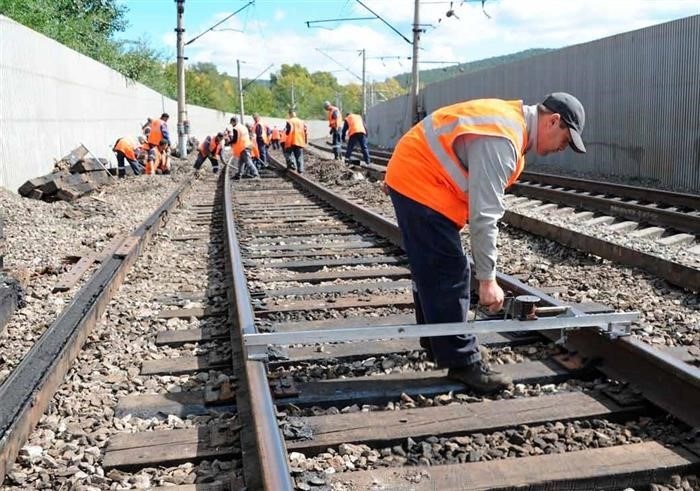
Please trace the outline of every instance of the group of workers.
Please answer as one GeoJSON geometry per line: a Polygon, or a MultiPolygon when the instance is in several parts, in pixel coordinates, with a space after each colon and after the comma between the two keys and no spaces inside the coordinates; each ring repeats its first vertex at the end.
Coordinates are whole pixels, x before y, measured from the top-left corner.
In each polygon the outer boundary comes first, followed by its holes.
{"type": "Polygon", "coordinates": [[[169,117],[168,113],[164,113],[158,118],[148,118],[147,122],[142,126],[142,134],[136,138],[126,137],[117,138],[112,150],[116,156],[118,165],[117,172],[118,177],[123,178],[126,174],[126,165],[127,161],[135,175],[170,174],[171,166],[169,154],[170,144],[170,137],[167,124],[169,117]]]}
{"type": "Polygon", "coordinates": [[[219,161],[222,157],[224,147],[230,147],[230,162],[236,161],[237,167],[235,178],[240,179],[244,177],[259,178],[259,170],[268,166],[268,154],[269,148],[283,150],[287,168],[302,174],[304,170],[303,150],[308,142],[308,127],[291,109],[283,131],[276,127],[270,127],[261,121],[259,114],[253,114],[253,123],[245,125],[235,116],[231,117],[228,125],[223,131],[211,136],[207,136],[200,145],[194,167],[198,173],[205,160],[209,160],[215,175],[219,170],[219,161]]]}
{"type": "MultiPolygon", "coordinates": [[[[504,294],[496,279],[498,221],[505,213],[504,190],[518,179],[524,167],[527,151],[545,155],[571,148],[580,154],[586,151],[581,135],[585,121],[584,105],[570,93],[556,92],[547,96],[541,104],[526,105],[520,100],[480,99],[461,102],[435,110],[403,135],[393,151],[382,187],[392,201],[411,272],[416,320],[418,324],[466,322],[469,309],[471,270],[461,244],[460,231],[468,222],[479,304],[494,314],[503,308],[504,294]]],[[[288,168],[303,173],[303,150],[308,140],[306,125],[291,110],[284,131],[267,128],[255,114],[253,124],[246,127],[233,116],[224,132],[207,137],[200,146],[195,168],[199,169],[208,157],[216,174],[223,145],[228,145],[238,162],[237,177],[259,177],[259,169],[267,164],[267,147],[283,148],[288,168]]],[[[503,389],[512,383],[511,378],[492,370],[482,361],[479,343],[475,335],[431,336],[427,326],[421,344],[438,367],[448,368],[448,376],[479,392],[491,392],[503,389]]],[[[341,160],[341,142],[349,135],[345,158],[347,162],[355,145],[360,145],[365,163],[369,164],[366,128],[360,115],[346,113],[341,131],[339,109],[326,101],[323,106],[327,110],[334,157],[341,160]]],[[[142,151],[159,155],[169,145],[165,114],[151,124],[147,142],[142,151]]],[[[120,139],[115,146],[122,170],[125,157],[134,168],[133,155],[120,139]]]]}
{"type": "Polygon", "coordinates": [[[342,160],[341,147],[341,142],[346,142],[346,134],[349,138],[345,154],[345,162],[348,164],[352,153],[356,145],[359,145],[362,153],[364,163],[369,167],[370,161],[367,139],[367,130],[361,115],[350,112],[347,112],[343,120],[342,131],[340,127],[341,113],[337,107],[332,105],[329,101],[325,101],[323,107],[327,111],[328,123],[332,140],[331,145],[335,160],[342,160]]]}

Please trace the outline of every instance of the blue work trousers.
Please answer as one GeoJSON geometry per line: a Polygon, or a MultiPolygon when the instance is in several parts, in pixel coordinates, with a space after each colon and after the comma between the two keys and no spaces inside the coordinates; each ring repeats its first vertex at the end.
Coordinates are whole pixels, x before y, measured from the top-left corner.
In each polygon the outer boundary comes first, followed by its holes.
{"type": "Polygon", "coordinates": [[[341,138],[340,131],[336,128],[332,128],[330,133],[332,137],[332,149],[335,159],[340,159],[341,155],[341,138]]]}
{"type": "Polygon", "coordinates": [[[240,179],[245,176],[252,177],[259,177],[259,173],[257,167],[253,163],[249,147],[242,150],[240,155],[238,159],[238,169],[234,177],[237,179],[240,179]]]}
{"type": "Polygon", "coordinates": [[[345,157],[346,161],[350,159],[353,150],[355,145],[359,144],[362,152],[364,162],[369,165],[369,161],[370,159],[368,149],[367,138],[366,134],[362,133],[356,133],[350,136],[347,144],[347,148],[345,157]]]}
{"type": "Polygon", "coordinates": [[[285,149],[287,164],[288,168],[295,170],[300,174],[302,174],[304,170],[303,148],[295,145],[291,145],[288,149],[285,149]]]}
{"type": "Polygon", "coordinates": [[[262,138],[256,138],[257,142],[258,149],[260,154],[259,160],[261,161],[263,167],[266,167],[268,162],[267,155],[267,147],[262,138]]]}
{"type": "MultiPolygon", "coordinates": [[[[413,283],[413,292],[417,324],[429,324],[453,322],[466,322],[470,296],[470,267],[462,248],[458,226],[443,215],[391,189],[390,195],[396,214],[404,249],[408,257],[413,283]]],[[[474,335],[421,337],[421,344],[440,368],[464,367],[479,361],[480,357],[478,341],[474,335]]]]}
{"type": "Polygon", "coordinates": [[[218,173],[219,167],[219,162],[217,156],[211,155],[205,156],[198,152],[197,158],[194,163],[194,169],[199,170],[207,158],[211,162],[212,166],[213,173],[218,173]]]}
{"type": "Polygon", "coordinates": [[[116,156],[118,165],[118,177],[125,177],[125,161],[128,162],[133,171],[134,175],[140,175],[143,168],[136,160],[129,159],[125,154],[120,151],[115,151],[116,156]]]}

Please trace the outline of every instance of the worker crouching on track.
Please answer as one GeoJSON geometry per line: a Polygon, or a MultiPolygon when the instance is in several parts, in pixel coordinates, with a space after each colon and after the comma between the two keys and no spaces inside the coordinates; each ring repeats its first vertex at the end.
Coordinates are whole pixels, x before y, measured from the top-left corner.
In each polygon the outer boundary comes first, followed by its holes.
{"type": "Polygon", "coordinates": [[[217,174],[219,170],[219,160],[224,142],[223,143],[224,134],[220,132],[213,136],[207,136],[198,148],[198,156],[193,166],[199,175],[199,170],[206,159],[209,159],[212,165],[213,174],[217,174]]]}
{"type": "Polygon", "coordinates": [[[121,178],[125,177],[126,172],[125,167],[125,160],[128,162],[133,171],[134,175],[138,175],[142,173],[144,169],[139,160],[145,150],[136,140],[128,137],[122,137],[117,140],[113,147],[113,151],[116,155],[118,167],[117,175],[121,178]]]}
{"type": "Polygon", "coordinates": [[[170,174],[169,145],[169,141],[163,138],[157,146],[149,148],[147,152],[146,151],[144,174],[146,175],[163,174],[170,174]]]}
{"type": "MultiPolygon", "coordinates": [[[[472,251],[478,284],[479,303],[495,313],[503,307],[504,293],[496,281],[497,222],[504,214],[504,190],[517,179],[524,167],[526,151],[533,149],[540,155],[562,151],[568,146],[580,153],[586,152],[580,135],[585,121],[584,107],[570,94],[560,92],[548,95],[542,104],[528,106],[519,101],[491,99],[471,100],[438,109],[408,131],[398,142],[386,171],[386,183],[394,208],[411,271],[417,324],[466,322],[470,296],[470,267],[461,246],[459,230],[469,221],[472,251]]],[[[493,392],[511,385],[510,378],[488,368],[481,360],[478,342],[474,335],[421,337],[421,344],[439,367],[449,368],[448,376],[479,392],[493,392]]]]}
{"type": "Polygon", "coordinates": [[[251,154],[252,142],[248,130],[243,124],[239,123],[236,117],[232,117],[230,120],[231,127],[229,136],[226,143],[231,146],[232,159],[237,159],[237,165],[238,169],[235,178],[240,179],[245,176],[247,176],[259,179],[259,175],[258,170],[253,163],[251,154]]]}
{"type": "Polygon", "coordinates": [[[346,138],[346,132],[349,136],[345,157],[345,162],[348,163],[352,152],[356,144],[359,144],[362,152],[364,163],[369,167],[370,161],[367,140],[367,131],[362,118],[359,114],[349,113],[346,114],[342,130],[341,139],[344,142],[346,138]]]}

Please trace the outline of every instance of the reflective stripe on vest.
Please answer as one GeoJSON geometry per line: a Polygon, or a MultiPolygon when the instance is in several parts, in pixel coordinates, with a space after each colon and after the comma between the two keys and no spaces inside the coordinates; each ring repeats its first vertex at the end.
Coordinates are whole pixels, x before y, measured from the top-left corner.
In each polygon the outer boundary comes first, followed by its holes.
{"type": "Polygon", "coordinates": [[[527,145],[527,129],[521,101],[507,101],[495,99],[482,99],[462,102],[438,109],[403,135],[397,144],[387,167],[385,179],[388,186],[407,197],[434,210],[453,221],[460,229],[469,218],[469,173],[458,158],[453,147],[458,138],[463,136],[472,137],[488,136],[505,138],[512,144],[516,166],[506,185],[512,184],[524,169],[524,152],[527,145]]]}
{"type": "Polygon", "coordinates": [[[348,133],[350,137],[355,134],[358,133],[366,134],[366,129],[363,123],[361,116],[357,114],[349,114],[345,119],[348,125],[348,133]]]}
{"type": "MultiPolygon", "coordinates": [[[[433,121],[433,116],[437,113],[432,113],[424,118],[422,122],[425,137],[430,149],[458,187],[466,193],[468,189],[468,177],[460,161],[452,151],[448,152],[439,138],[444,135],[448,135],[460,127],[479,127],[483,126],[506,127],[512,130],[516,136],[513,142],[517,156],[522,155],[524,126],[517,121],[503,116],[459,116],[454,121],[436,128],[433,121]]],[[[506,136],[502,133],[488,132],[494,136],[506,136]]],[[[448,143],[451,150],[454,139],[448,143]]]]}

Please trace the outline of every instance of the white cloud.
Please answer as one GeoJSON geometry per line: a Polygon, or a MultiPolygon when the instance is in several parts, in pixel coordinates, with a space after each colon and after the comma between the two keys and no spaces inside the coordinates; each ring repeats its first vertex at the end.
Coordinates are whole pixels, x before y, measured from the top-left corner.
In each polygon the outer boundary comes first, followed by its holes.
{"type": "MultiPolygon", "coordinates": [[[[449,3],[426,3],[421,6],[421,23],[430,24],[422,35],[419,60],[471,61],[533,48],[556,48],[584,42],[694,14],[700,10],[700,0],[487,0],[485,7],[490,19],[482,11],[481,2],[454,2],[455,17],[445,17],[449,3]]],[[[366,48],[368,78],[378,80],[411,70],[411,46],[380,21],[349,22],[341,23],[334,29],[308,29],[300,22],[292,22],[282,9],[270,11],[269,22],[259,22],[251,18],[234,18],[225,23],[226,28],[245,29],[245,33],[226,31],[210,32],[187,48],[188,63],[205,61],[217,64],[221,70],[235,75],[236,59],[246,60],[241,70],[245,78],[253,77],[270,63],[275,63],[274,72],[283,63],[298,63],[313,71],[331,71],[342,83],[357,82],[356,78],[316,50],[322,49],[356,74],[361,74],[361,59],[353,49],[366,48]],[[401,57],[381,60],[377,56],[401,57]]],[[[413,18],[413,1],[363,0],[368,6],[409,37],[413,18]]],[[[227,14],[218,12],[197,29],[191,27],[189,32],[199,33],[227,14]]],[[[352,3],[348,13],[365,16],[372,15],[356,3],[352,3]]],[[[162,37],[174,55],[175,37],[171,31],[162,37]]],[[[426,65],[420,68],[435,68],[437,65],[426,65]]]]}

